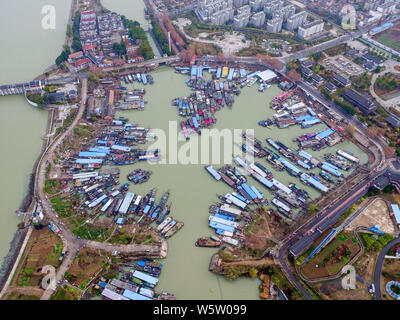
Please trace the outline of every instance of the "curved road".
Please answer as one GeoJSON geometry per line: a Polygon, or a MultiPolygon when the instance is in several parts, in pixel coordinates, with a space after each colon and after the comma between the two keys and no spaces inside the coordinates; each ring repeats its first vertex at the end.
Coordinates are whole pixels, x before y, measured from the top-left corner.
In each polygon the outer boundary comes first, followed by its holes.
{"type": "Polygon", "coordinates": [[[400,237],[391,241],[386,245],[383,247],[379,255],[378,256],[375,266],[374,277],[374,281],[376,297],[378,300],[382,300],[382,295],[381,290],[380,281],[382,270],[383,263],[385,258],[385,256],[390,248],[397,244],[400,244],[400,237]]]}

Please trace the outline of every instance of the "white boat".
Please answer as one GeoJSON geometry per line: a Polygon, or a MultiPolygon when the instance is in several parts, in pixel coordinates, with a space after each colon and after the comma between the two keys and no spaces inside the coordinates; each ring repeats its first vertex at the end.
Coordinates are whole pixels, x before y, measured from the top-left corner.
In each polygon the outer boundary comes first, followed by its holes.
{"type": "Polygon", "coordinates": [[[257,79],[255,78],[251,78],[247,85],[249,87],[253,86],[257,81],[257,79]]]}
{"type": "Polygon", "coordinates": [[[163,222],[157,227],[157,231],[160,231],[164,229],[172,220],[172,218],[170,217],[166,217],[168,218],[165,218],[163,222]]]}
{"type": "Polygon", "coordinates": [[[170,223],[163,229],[162,229],[161,233],[164,234],[168,232],[171,228],[175,226],[177,222],[174,220],[172,220],[171,223],[170,223]]]}

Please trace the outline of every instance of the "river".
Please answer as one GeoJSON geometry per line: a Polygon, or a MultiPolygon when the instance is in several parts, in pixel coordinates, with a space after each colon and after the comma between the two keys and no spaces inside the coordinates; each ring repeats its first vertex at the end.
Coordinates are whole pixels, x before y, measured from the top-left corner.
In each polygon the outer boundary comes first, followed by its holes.
{"type": "MultiPolygon", "coordinates": [[[[8,0],[1,0],[0,5],[0,38],[2,42],[0,57],[0,84],[6,84],[30,81],[52,64],[60,52],[65,39],[66,25],[71,1],[59,0],[20,0],[16,1],[8,0]],[[41,10],[44,5],[53,5],[56,9],[56,30],[44,30],[41,26],[42,15],[41,10]]],[[[47,112],[35,109],[26,102],[23,96],[0,97],[0,147],[1,151],[0,164],[2,171],[0,182],[0,256],[1,262],[9,249],[9,244],[20,220],[14,213],[19,207],[23,198],[26,194],[29,181],[29,176],[42,147],[42,142],[41,138],[46,128],[47,112]]]]}

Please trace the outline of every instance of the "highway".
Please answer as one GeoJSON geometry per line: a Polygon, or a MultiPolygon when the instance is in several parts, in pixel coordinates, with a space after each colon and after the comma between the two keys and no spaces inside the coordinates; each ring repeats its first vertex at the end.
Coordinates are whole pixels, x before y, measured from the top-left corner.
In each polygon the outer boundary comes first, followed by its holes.
{"type": "Polygon", "coordinates": [[[375,266],[374,275],[375,295],[377,300],[382,300],[382,294],[380,284],[381,275],[382,271],[383,264],[385,257],[385,256],[390,248],[397,244],[400,244],[400,237],[391,241],[386,245],[383,248],[377,258],[375,266]]]}

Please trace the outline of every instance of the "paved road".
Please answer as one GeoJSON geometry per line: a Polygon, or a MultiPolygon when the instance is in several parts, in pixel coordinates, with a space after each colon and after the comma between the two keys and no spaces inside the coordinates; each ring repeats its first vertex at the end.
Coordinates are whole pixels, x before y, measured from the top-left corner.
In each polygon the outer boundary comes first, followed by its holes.
{"type": "Polygon", "coordinates": [[[380,283],[381,276],[383,263],[388,250],[397,244],[400,244],[400,237],[391,241],[385,246],[383,248],[378,256],[377,260],[376,261],[374,275],[375,295],[378,300],[382,300],[382,295],[380,283]]]}

